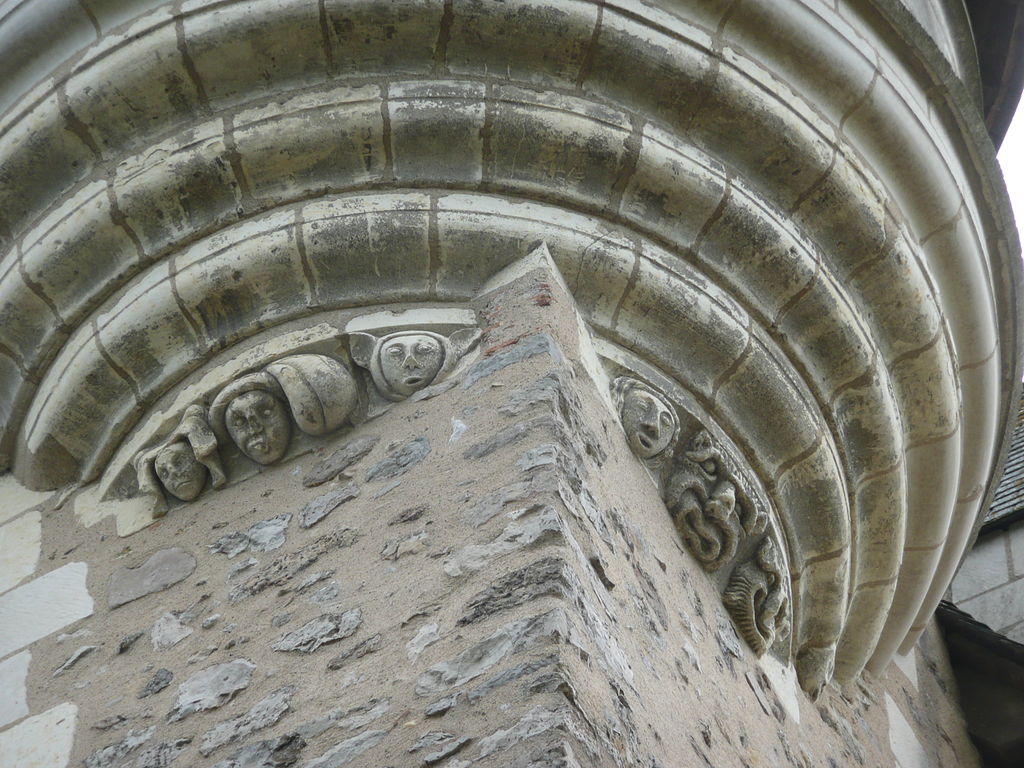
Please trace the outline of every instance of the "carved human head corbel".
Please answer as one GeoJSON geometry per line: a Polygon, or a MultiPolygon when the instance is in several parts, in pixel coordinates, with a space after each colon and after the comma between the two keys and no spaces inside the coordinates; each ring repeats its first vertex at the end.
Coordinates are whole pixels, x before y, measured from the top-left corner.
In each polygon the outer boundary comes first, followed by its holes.
{"type": "Polygon", "coordinates": [[[287,450],[291,437],[293,419],[301,431],[313,435],[323,435],[340,427],[351,414],[357,404],[358,394],[356,382],[347,365],[327,356],[315,354],[298,354],[279,359],[261,371],[244,376],[224,388],[215,398],[211,407],[211,421],[218,433],[234,442],[241,452],[256,463],[266,465],[279,461],[287,450]]]}
{"type": "Polygon", "coordinates": [[[454,368],[459,359],[472,348],[480,334],[478,328],[464,328],[446,336],[425,330],[409,330],[392,333],[381,337],[365,332],[355,332],[350,335],[350,347],[353,360],[360,366],[369,370],[377,390],[387,399],[397,402],[441,379],[454,368]]]}
{"type": "Polygon", "coordinates": [[[179,426],[157,446],[138,455],[134,461],[140,490],[158,500],[154,513],[155,517],[163,515],[167,509],[165,493],[183,501],[191,501],[199,496],[206,484],[208,474],[214,488],[221,488],[226,482],[219,455],[217,438],[206,420],[204,409],[198,405],[191,405],[186,409],[179,426]]]}
{"type": "Polygon", "coordinates": [[[224,388],[216,397],[211,407],[211,420],[218,432],[228,437],[242,453],[256,463],[267,465],[278,461],[286,452],[291,436],[291,423],[285,408],[285,395],[282,387],[272,375],[264,371],[242,377],[224,388]]]}
{"type": "Polygon", "coordinates": [[[642,459],[652,459],[661,455],[675,442],[679,432],[679,420],[674,408],[665,397],[637,379],[621,375],[615,379],[612,385],[612,393],[626,437],[633,452],[642,459]]]}

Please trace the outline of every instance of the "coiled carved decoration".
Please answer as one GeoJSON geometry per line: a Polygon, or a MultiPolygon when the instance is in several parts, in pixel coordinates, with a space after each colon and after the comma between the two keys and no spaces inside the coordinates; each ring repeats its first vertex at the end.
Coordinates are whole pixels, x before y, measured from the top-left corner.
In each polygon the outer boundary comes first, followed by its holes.
{"type": "Polygon", "coordinates": [[[667,509],[686,548],[710,575],[732,569],[721,596],[739,633],[759,657],[790,634],[791,588],[776,530],[769,525],[768,503],[746,486],[737,462],[706,428],[698,426],[684,444],[681,438],[681,421],[677,406],[666,396],[644,382],[629,376],[619,376],[613,381],[612,392],[630,448],[651,471],[659,485],[667,509]]]}

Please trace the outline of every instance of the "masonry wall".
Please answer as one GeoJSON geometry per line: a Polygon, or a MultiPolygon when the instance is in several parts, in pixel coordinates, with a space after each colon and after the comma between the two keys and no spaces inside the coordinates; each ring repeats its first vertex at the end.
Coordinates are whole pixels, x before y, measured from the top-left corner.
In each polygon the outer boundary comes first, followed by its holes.
{"type": "Polygon", "coordinates": [[[89,768],[417,766],[804,766],[970,766],[978,764],[964,730],[941,638],[931,624],[914,650],[878,680],[868,676],[844,692],[831,685],[815,704],[798,688],[792,666],[769,655],[758,661],[737,635],[712,583],[682,546],[651,479],[628,447],[615,415],[586,365],[588,340],[568,296],[553,275],[540,269],[484,296],[477,310],[490,321],[477,359],[455,375],[307,454],[181,508],[132,537],[119,538],[109,517],[87,528],[60,500],[22,493],[4,479],[0,673],[0,765],[36,768],[83,764],[89,768]]]}
{"type": "Polygon", "coordinates": [[[952,597],[957,606],[994,630],[1018,642],[1024,642],[1024,523],[1018,522],[1002,530],[994,531],[983,536],[967,554],[952,583],[952,597]]]}

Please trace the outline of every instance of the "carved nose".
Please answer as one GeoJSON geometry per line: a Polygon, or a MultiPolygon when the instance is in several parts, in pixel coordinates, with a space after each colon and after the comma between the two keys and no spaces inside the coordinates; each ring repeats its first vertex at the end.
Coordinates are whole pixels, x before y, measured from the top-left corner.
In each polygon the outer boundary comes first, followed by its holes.
{"type": "Polygon", "coordinates": [[[403,369],[411,369],[418,368],[419,364],[415,357],[411,353],[407,355],[403,363],[403,369]]]}

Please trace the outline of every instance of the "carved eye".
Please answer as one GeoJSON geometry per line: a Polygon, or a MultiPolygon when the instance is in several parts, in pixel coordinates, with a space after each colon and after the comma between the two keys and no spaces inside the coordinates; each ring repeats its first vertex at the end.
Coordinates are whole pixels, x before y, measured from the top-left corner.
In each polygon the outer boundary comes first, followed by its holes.
{"type": "Polygon", "coordinates": [[[244,420],[241,416],[236,414],[232,418],[232,426],[240,427],[244,425],[244,420]]]}
{"type": "Polygon", "coordinates": [[[707,473],[711,474],[716,474],[717,470],[717,465],[715,461],[710,459],[703,462],[702,466],[707,473]]]}
{"type": "Polygon", "coordinates": [[[271,416],[272,412],[270,408],[265,408],[261,413],[261,414],[264,418],[268,418],[271,416]]]}
{"type": "Polygon", "coordinates": [[[424,342],[419,342],[416,347],[416,351],[419,353],[424,354],[428,353],[432,351],[432,346],[424,342]]]}
{"type": "Polygon", "coordinates": [[[403,353],[403,348],[399,345],[393,345],[388,348],[387,353],[390,357],[396,358],[401,357],[403,353]]]}
{"type": "Polygon", "coordinates": [[[666,426],[671,426],[672,422],[671,414],[666,411],[662,411],[660,418],[662,423],[666,426]]]}

